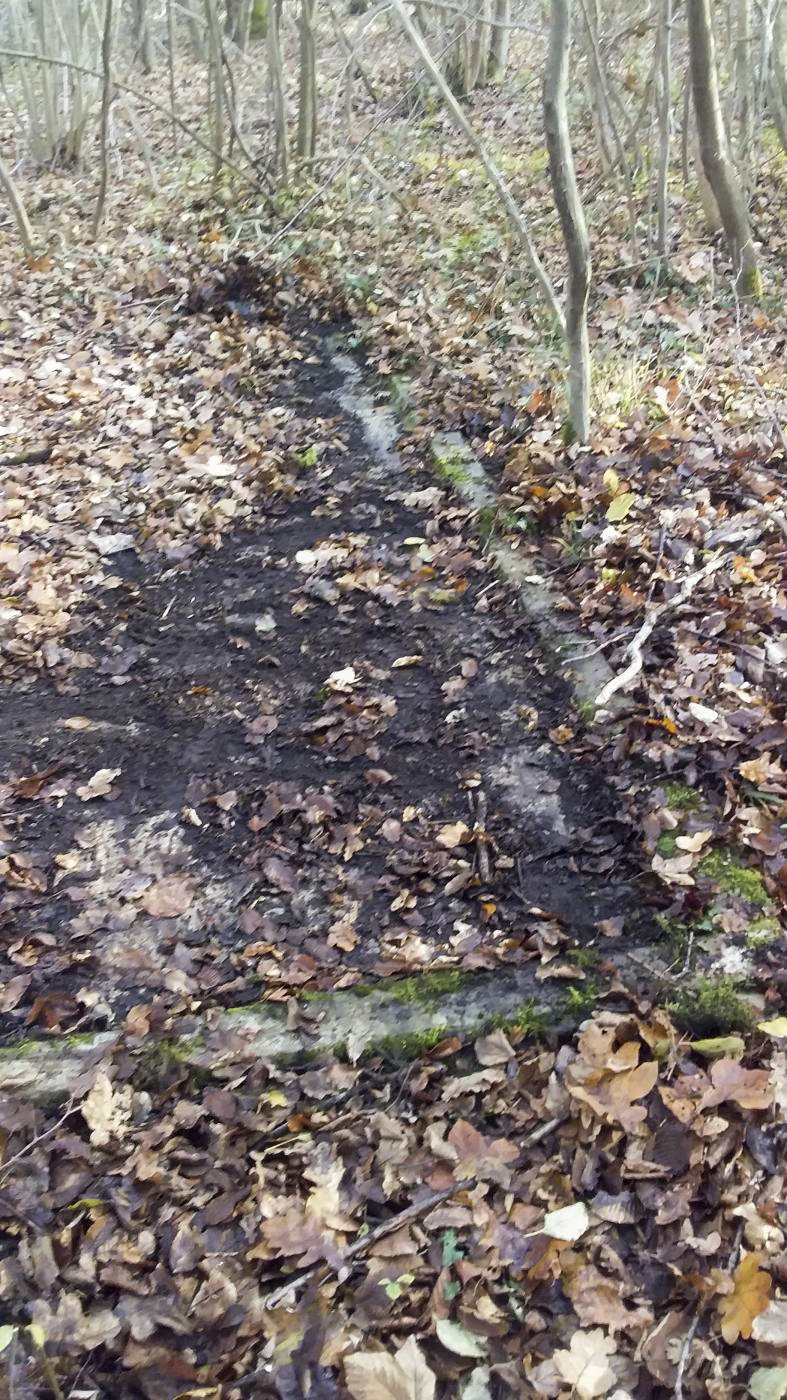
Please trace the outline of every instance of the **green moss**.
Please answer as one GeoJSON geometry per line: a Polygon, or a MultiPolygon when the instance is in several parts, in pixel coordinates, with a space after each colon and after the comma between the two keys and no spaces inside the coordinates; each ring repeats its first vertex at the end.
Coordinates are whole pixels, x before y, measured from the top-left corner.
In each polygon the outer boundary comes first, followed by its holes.
{"type": "Polygon", "coordinates": [[[568,950],[565,959],[584,971],[589,971],[598,967],[602,956],[597,948],[589,947],[578,947],[568,950]]]}
{"type": "Polygon", "coordinates": [[[770,902],[762,877],[759,873],[743,863],[730,847],[716,847],[703,858],[696,868],[697,874],[716,883],[723,893],[736,894],[751,904],[761,908],[766,907],[770,902]]]}
{"type": "Polygon", "coordinates": [[[251,11],[249,31],[251,38],[261,38],[265,37],[267,33],[268,15],[268,0],[253,0],[251,11]]]}
{"type": "Polygon", "coordinates": [[[781,936],[782,930],[778,919],[765,916],[761,916],[750,922],[745,938],[747,945],[751,948],[757,948],[765,946],[773,942],[781,936]]]}
{"type": "Polygon", "coordinates": [[[407,1060],[417,1059],[423,1053],[432,1048],[450,1033],[446,1026],[437,1026],[418,1031],[387,1035],[368,1048],[368,1054],[385,1053],[407,1060]]]}
{"type": "Polygon", "coordinates": [[[564,1017],[573,1019],[583,1015],[595,1005],[599,994],[598,986],[593,978],[586,978],[584,982],[568,987],[561,999],[557,1010],[558,1020],[564,1017]]]}
{"type": "Polygon", "coordinates": [[[702,795],[692,788],[679,782],[667,782],[660,785],[665,797],[667,806],[675,811],[699,811],[704,805],[702,795]]]}
{"type": "Polygon", "coordinates": [[[533,999],[528,999],[518,1007],[513,1009],[507,1014],[495,1013],[487,1019],[481,1029],[485,1032],[495,1029],[500,1029],[504,1031],[515,1030],[529,1036],[538,1037],[544,1036],[548,1030],[546,1018],[543,1012],[538,1009],[533,999]]]}
{"type": "Polygon", "coordinates": [[[488,540],[494,533],[497,517],[497,509],[491,504],[482,507],[476,514],[475,521],[477,530],[479,534],[484,541],[488,540]]]}
{"type": "Polygon", "coordinates": [[[458,991],[468,982],[468,974],[459,968],[447,968],[424,973],[383,985],[380,989],[388,996],[405,1004],[428,1008],[433,1006],[442,998],[458,991]]]}
{"type": "Polygon", "coordinates": [[[727,975],[715,979],[702,977],[692,986],[679,992],[675,999],[667,1004],[666,1008],[678,1028],[699,1038],[726,1034],[732,1031],[749,1031],[754,1027],[755,1019],[752,1009],[740,996],[734,980],[727,975]]]}
{"type": "Polygon", "coordinates": [[[677,839],[673,831],[665,831],[660,836],[656,844],[656,850],[659,855],[668,858],[674,855],[678,851],[677,843],[677,839]]]}

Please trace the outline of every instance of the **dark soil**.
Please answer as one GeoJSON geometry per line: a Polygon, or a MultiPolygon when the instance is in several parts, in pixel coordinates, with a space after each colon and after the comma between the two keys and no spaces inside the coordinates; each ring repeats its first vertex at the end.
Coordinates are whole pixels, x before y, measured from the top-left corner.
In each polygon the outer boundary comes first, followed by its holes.
{"type": "Polygon", "coordinates": [[[0,974],[6,986],[3,1036],[99,1027],[143,1002],[160,1025],[176,1011],[412,972],[440,963],[489,968],[535,957],[538,929],[579,944],[598,937],[597,921],[624,914],[630,927],[638,918],[633,879],[640,864],[626,821],[581,736],[563,685],[549,674],[514,598],[496,582],[464,515],[417,461],[393,474],[375,469],[360,421],[339,406],[340,381],[324,338],[304,330],[307,359],[281,389],[282,401],[312,421],[318,453],[292,465],[292,492],[259,506],[253,526],[225,535],[219,547],[180,564],[121,556],[118,587],[103,594],[80,618],[80,646],[96,663],[55,680],[15,678],[0,690],[4,810],[0,832],[8,879],[0,903],[0,974]],[[191,901],[181,914],[156,918],[140,904],[155,881],[184,876],[191,901]],[[108,796],[82,801],[76,790],[100,769],[119,769],[108,796]],[[454,848],[440,827],[458,822],[468,827],[454,848]]]}

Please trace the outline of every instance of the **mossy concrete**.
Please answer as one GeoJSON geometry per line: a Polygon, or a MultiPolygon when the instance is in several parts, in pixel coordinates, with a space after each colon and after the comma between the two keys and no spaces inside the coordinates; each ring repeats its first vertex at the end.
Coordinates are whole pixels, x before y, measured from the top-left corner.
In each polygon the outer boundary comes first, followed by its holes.
{"type": "MultiPolygon", "coordinates": [[[[586,1016],[590,999],[585,983],[580,981],[575,997],[567,997],[565,983],[538,983],[532,967],[476,973],[453,969],[440,969],[392,982],[364,986],[362,996],[354,988],[301,999],[302,1028],[295,1027],[280,1003],[266,1002],[211,1012],[205,1019],[192,1018],[188,1034],[143,1045],[140,1064],[143,1071],[153,1054],[203,1072],[229,1059],[239,1065],[256,1058],[279,1064],[302,1064],[322,1053],[339,1053],[354,1062],[379,1051],[407,1058],[421,1053],[447,1035],[471,1036],[495,1026],[514,1027],[528,1033],[568,1033],[586,1016]]],[[[112,1050],[118,1036],[102,1031],[74,1042],[68,1039],[28,1041],[0,1053],[0,1095],[41,1102],[65,1098],[112,1050]]],[[[592,998],[602,989],[593,983],[592,998]]]]}
{"type": "MultiPolygon", "coordinates": [[[[602,654],[593,652],[588,638],[571,627],[560,610],[555,593],[548,579],[538,573],[536,556],[529,558],[488,527],[487,523],[498,511],[498,498],[484,468],[459,433],[443,433],[432,440],[432,452],[438,476],[449,484],[482,522],[486,553],[505,582],[514,589],[537,632],[544,650],[553,658],[573,691],[580,714],[589,719],[595,717],[595,698],[614,674],[602,654]]],[[[633,704],[628,696],[617,694],[610,699],[604,714],[612,718],[630,709],[633,704]]]]}

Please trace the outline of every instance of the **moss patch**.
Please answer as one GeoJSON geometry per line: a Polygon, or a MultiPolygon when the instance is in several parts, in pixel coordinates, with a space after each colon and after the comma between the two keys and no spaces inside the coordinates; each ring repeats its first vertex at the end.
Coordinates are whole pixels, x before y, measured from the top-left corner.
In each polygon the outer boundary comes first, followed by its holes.
{"type": "Polygon", "coordinates": [[[399,1034],[390,1034],[377,1041],[374,1046],[370,1046],[365,1058],[376,1053],[384,1053],[407,1060],[417,1059],[423,1053],[432,1048],[450,1033],[446,1026],[437,1026],[418,1031],[399,1034]]]}
{"type": "Polygon", "coordinates": [[[702,877],[714,881],[723,893],[736,894],[751,904],[759,908],[765,908],[770,902],[762,877],[758,872],[745,864],[734,850],[728,847],[716,847],[703,858],[696,868],[696,873],[702,877]]]}
{"type": "Polygon", "coordinates": [[[752,1031],[756,1019],[751,1008],[741,997],[734,981],[730,976],[715,979],[702,977],[692,986],[679,992],[676,998],[665,1007],[678,1028],[699,1038],[726,1034],[732,1031],[752,1031]]]}
{"type": "Polygon", "coordinates": [[[656,850],[658,854],[666,858],[672,857],[678,851],[676,834],[671,831],[665,831],[660,835],[656,844],[656,850]]]}
{"type": "Polygon", "coordinates": [[[692,788],[679,782],[668,782],[659,785],[664,794],[666,803],[669,808],[676,811],[693,812],[701,810],[704,805],[702,795],[692,788]]]}

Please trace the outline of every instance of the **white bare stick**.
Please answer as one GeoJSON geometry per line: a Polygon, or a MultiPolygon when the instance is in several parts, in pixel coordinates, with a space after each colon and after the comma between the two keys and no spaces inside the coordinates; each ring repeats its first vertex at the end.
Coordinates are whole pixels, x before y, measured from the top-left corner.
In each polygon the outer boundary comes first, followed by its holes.
{"type": "Polygon", "coordinates": [[[677,593],[671,598],[658,604],[650,610],[638,631],[623,653],[631,658],[629,663],[623,671],[609,681],[596,696],[595,703],[597,709],[603,709],[615,693],[626,688],[642,672],[643,662],[642,649],[662,615],[684,603],[700,583],[731,561],[734,556],[729,553],[711,560],[700,569],[686,578],[677,593]]]}
{"type": "Polygon", "coordinates": [[[521,213],[501,172],[486,150],[445,80],[423,38],[409,16],[401,0],[391,0],[392,7],[419,57],[424,68],[435,85],[455,124],[465,137],[483,167],[500,198],[511,228],[523,250],[548,308],[562,330],[565,331],[565,320],[549,276],[539,257],[521,213]]]}

